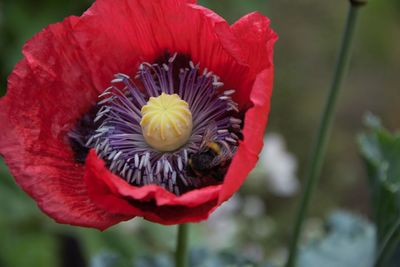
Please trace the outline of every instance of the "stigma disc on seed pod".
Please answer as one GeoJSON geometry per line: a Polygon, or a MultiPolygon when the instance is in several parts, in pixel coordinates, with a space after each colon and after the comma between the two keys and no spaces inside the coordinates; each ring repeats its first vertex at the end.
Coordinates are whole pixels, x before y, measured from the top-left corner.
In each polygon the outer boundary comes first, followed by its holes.
{"type": "Polygon", "coordinates": [[[183,100],[176,94],[169,94],[163,93],[157,97],[150,97],[146,105],[143,106],[141,110],[142,118],[140,123],[145,141],[156,150],[166,152],[176,150],[187,142],[191,134],[193,126],[192,123],[192,115],[188,103],[183,100]]]}

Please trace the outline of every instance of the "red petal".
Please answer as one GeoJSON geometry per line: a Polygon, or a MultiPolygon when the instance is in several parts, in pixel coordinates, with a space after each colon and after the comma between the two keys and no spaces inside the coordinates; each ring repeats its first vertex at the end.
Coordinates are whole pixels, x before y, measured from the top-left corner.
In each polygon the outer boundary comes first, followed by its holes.
{"type": "MultiPolygon", "coordinates": [[[[242,80],[235,83],[239,85],[239,87],[234,87],[238,92],[234,95],[236,101],[248,103],[250,102],[250,96],[251,90],[248,88],[252,88],[257,75],[266,68],[273,68],[273,46],[277,38],[277,36],[274,31],[269,28],[270,22],[268,18],[257,12],[246,15],[231,26],[231,30],[236,37],[238,42],[241,44],[243,53],[243,59],[250,68],[245,69],[238,77],[242,80]]],[[[246,105],[242,104],[242,107],[249,107],[249,104],[246,105]]],[[[272,86],[271,88],[267,88],[264,90],[272,90],[272,86]]]]}
{"type": "Polygon", "coordinates": [[[59,222],[92,227],[103,229],[126,218],[118,215],[110,214],[94,205],[89,198],[83,179],[83,167],[75,163],[73,155],[67,140],[66,135],[78,118],[92,106],[98,96],[93,83],[91,70],[86,67],[85,60],[71,34],[77,18],[71,17],[63,22],[49,27],[34,37],[24,48],[25,58],[19,62],[10,76],[7,95],[0,101],[0,124],[2,128],[0,139],[0,152],[3,156],[13,175],[22,188],[35,199],[42,210],[59,222]]]}
{"type": "Polygon", "coordinates": [[[270,20],[258,12],[254,12],[243,17],[232,25],[231,29],[243,47],[245,61],[250,65],[253,75],[260,73],[264,69],[272,67],[273,63],[273,46],[277,38],[276,34],[270,27],[270,20]]]}
{"type": "MultiPolygon", "coordinates": [[[[244,140],[240,144],[226,176],[219,198],[219,203],[223,202],[239,189],[249,173],[255,166],[263,145],[263,138],[270,108],[270,100],[272,95],[273,79],[273,45],[277,38],[276,34],[269,28],[269,19],[258,13],[252,13],[242,18],[232,26],[232,30],[237,37],[240,38],[245,51],[247,51],[246,60],[250,65],[250,69],[248,74],[249,80],[253,74],[257,75],[254,83],[250,92],[250,100],[253,106],[246,112],[243,131],[244,140]]],[[[241,97],[245,97],[245,90],[240,90],[241,97]]]]}
{"type": "Polygon", "coordinates": [[[254,106],[247,111],[245,117],[243,132],[244,139],[240,144],[227,173],[219,197],[219,203],[221,203],[230,197],[235,192],[239,189],[249,173],[255,166],[258,159],[258,155],[261,151],[263,144],[263,138],[269,112],[270,108],[270,99],[272,94],[273,76],[273,69],[269,68],[260,73],[257,77],[251,92],[250,99],[254,105],[254,106]]]}
{"type": "MultiPolygon", "coordinates": [[[[120,72],[130,75],[134,75],[138,65],[144,61],[152,62],[166,51],[171,53],[178,52],[189,55],[195,63],[200,63],[201,67],[206,67],[220,76],[229,88],[236,88],[241,87],[245,88],[246,78],[243,74],[248,67],[244,59],[244,55],[239,40],[232,32],[228,23],[215,13],[201,6],[190,4],[183,0],[99,0],[86,12],[77,26],[75,35],[90,56],[93,69],[99,68],[99,72],[109,75],[120,72]]],[[[247,99],[237,99],[242,104],[249,100],[247,95],[247,99]]]]}
{"type": "Polygon", "coordinates": [[[95,151],[91,150],[86,160],[85,180],[89,189],[90,196],[98,205],[112,213],[120,214],[126,216],[141,216],[152,221],[164,224],[174,224],[188,222],[195,222],[206,219],[211,211],[215,208],[219,191],[221,186],[213,186],[189,192],[179,197],[171,193],[159,186],[151,185],[139,187],[133,186],[129,184],[118,176],[111,173],[105,166],[104,162],[96,156],[95,151]]]}

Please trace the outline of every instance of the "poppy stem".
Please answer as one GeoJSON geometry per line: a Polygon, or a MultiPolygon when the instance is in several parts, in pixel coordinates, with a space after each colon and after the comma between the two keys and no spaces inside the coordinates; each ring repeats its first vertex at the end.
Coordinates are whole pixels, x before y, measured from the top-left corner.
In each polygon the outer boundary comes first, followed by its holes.
{"type": "Polygon", "coordinates": [[[188,241],[189,225],[187,224],[181,224],[179,225],[178,226],[178,232],[176,248],[176,253],[175,257],[176,261],[175,267],[187,267],[188,265],[188,252],[187,254],[188,246],[188,241]]]}
{"type": "Polygon", "coordinates": [[[366,4],[366,0],[350,0],[350,6],[347,19],[340,50],[336,65],[332,83],[321,120],[317,135],[317,139],[314,147],[311,160],[307,170],[306,182],[299,209],[296,217],[292,239],[290,246],[289,256],[285,267],[294,267],[296,264],[298,252],[298,245],[304,222],[309,206],[312,195],[315,190],[321,170],[326,150],[327,143],[329,138],[330,130],[334,116],[335,108],[341,86],[349,65],[352,43],[356,24],[360,8],[366,4]]]}

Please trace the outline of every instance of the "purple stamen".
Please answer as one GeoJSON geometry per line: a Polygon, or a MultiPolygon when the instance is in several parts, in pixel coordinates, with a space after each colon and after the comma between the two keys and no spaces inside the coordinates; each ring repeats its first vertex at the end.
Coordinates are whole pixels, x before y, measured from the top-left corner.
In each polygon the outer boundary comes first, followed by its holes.
{"type": "Polygon", "coordinates": [[[205,68],[201,74],[199,70],[199,65],[189,61],[187,67],[174,72],[179,55],[175,54],[165,63],[157,64],[142,63],[139,67],[135,80],[122,73],[116,74],[110,85],[99,97],[98,110],[91,123],[96,125],[96,129],[83,137],[79,136],[79,132],[74,130],[70,134],[70,139],[87,148],[94,148],[100,158],[104,160],[110,170],[133,185],[140,186],[150,184],[157,184],[178,195],[192,189],[211,184],[210,179],[199,177],[188,171],[189,158],[204,147],[206,134],[212,140],[217,142],[233,155],[236,150],[241,130],[242,121],[238,114],[238,105],[231,98],[235,90],[222,90],[224,85],[217,76],[205,68]],[[158,151],[147,144],[143,136],[140,124],[141,118],[141,108],[146,104],[150,97],[156,97],[164,93],[169,94],[178,94],[180,98],[188,103],[193,119],[193,126],[192,133],[186,144],[174,151],[168,152],[158,151]],[[139,82],[143,86],[138,86],[139,82]]]}

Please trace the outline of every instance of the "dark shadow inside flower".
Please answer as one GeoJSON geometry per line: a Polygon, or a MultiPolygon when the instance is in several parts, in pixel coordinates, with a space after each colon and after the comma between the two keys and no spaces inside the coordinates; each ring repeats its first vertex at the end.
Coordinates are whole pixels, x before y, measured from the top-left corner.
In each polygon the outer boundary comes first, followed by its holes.
{"type": "Polygon", "coordinates": [[[90,148],[94,148],[98,156],[105,161],[108,169],[132,185],[139,186],[153,184],[161,186],[177,195],[198,188],[222,182],[242,135],[241,131],[243,113],[239,113],[238,105],[232,98],[236,90],[224,89],[224,85],[218,76],[206,69],[200,70],[199,64],[195,65],[187,55],[165,53],[153,63],[142,62],[134,79],[125,74],[116,74],[111,86],[102,93],[96,106],[79,120],[75,128],[69,134],[71,146],[75,153],[76,161],[82,163],[90,148]]]}
{"type": "Polygon", "coordinates": [[[94,120],[99,109],[97,105],[92,108],[89,112],[85,113],[78,121],[73,129],[68,133],[67,138],[68,138],[67,143],[69,143],[73,151],[76,162],[83,164],[85,163],[86,156],[88,155],[90,149],[86,144],[89,139],[94,133],[97,127],[98,127],[98,123],[95,123],[94,120]]]}

